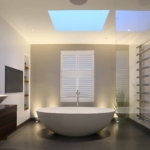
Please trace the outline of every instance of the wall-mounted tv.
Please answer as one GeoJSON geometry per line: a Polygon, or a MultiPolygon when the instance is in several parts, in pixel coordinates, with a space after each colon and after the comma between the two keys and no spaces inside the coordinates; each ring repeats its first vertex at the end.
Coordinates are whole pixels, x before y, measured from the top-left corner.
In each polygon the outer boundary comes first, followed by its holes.
{"type": "Polygon", "coordinates": [[[12,93],[23,92],[23,71],[19,70],[6,66],[5,67],[5,93],[12,93]]]}

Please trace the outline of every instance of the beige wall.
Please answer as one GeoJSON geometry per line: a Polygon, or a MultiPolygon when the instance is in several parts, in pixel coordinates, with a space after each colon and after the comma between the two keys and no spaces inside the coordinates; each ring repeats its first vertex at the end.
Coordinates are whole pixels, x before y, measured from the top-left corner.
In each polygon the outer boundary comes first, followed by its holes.
{"type": "MultiPolygon", "coordinates": [[[[44,107],[68,106],[76,106],[76,104],[74,103],[60,103],[60,59],[61,61],[60,54],[61,50],[94,50],[95,56],[95,99],[94,103],[80,103],[80,106],[87,106],[108,107],[112,107],[113,99],[115,95],[114,94],[114,89],[116,82],[116,46],[114,45],[32,45],[31,48],[31,117],[36,117],[36,109],[44,107]]],[[[117,49],[128,49],[128,46],[118,46],[117,49]]]]}

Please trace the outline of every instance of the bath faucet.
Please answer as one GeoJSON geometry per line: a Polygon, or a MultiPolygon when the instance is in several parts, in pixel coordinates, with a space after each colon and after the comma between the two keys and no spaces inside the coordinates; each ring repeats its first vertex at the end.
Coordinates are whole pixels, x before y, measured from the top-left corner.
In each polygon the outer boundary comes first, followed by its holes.
{"type": "Polygon", "coordinates": [[[77,89],[76,96],[77,94],[77,108],[79,105],[79,97],[80,93],[77,89]]]}

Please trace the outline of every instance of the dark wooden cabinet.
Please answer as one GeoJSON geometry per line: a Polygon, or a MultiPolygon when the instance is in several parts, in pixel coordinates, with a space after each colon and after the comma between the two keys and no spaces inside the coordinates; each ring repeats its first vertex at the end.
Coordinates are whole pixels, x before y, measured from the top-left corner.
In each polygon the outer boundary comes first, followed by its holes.
{"type": "Polygon", "coordinates": [[[17,105],[0,105],[0,140],[4,138],[10,134],[14,131],[16,130],[17,126],[17,105]]]}

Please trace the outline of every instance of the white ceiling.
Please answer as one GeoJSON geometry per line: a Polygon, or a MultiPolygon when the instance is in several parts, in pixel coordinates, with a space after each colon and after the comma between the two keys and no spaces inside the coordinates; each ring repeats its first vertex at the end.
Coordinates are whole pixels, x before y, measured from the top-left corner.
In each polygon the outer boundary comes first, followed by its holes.
{"type": "MultiPolygon", "coordinates": [[[[115,10],[150,10],[150,5],[146,5],[150,3],[148,3],[141,5],[141,0],[89,0],[86,4],[80,6],[71,4],[69,0],[0,0],[0,15],[18,32],[31,44],[115,44],[116,42],[119,44],[128,44],[132,42],[136,38],[143,33],[134,33],[130,32],[122,33],[116,33],[115,28],[115,10]],[[104,28],[102,32],[56,32],[53,26],[48,14],[48,10],[102,10],[100,9],[106,10],[104,9],[110,10],[110,13],[105,24],[104,28]],[[34,31],[31,30],[34,29],[34,31]]],[[[142,0],[148,2],[150,0],[142,0]]]]}

